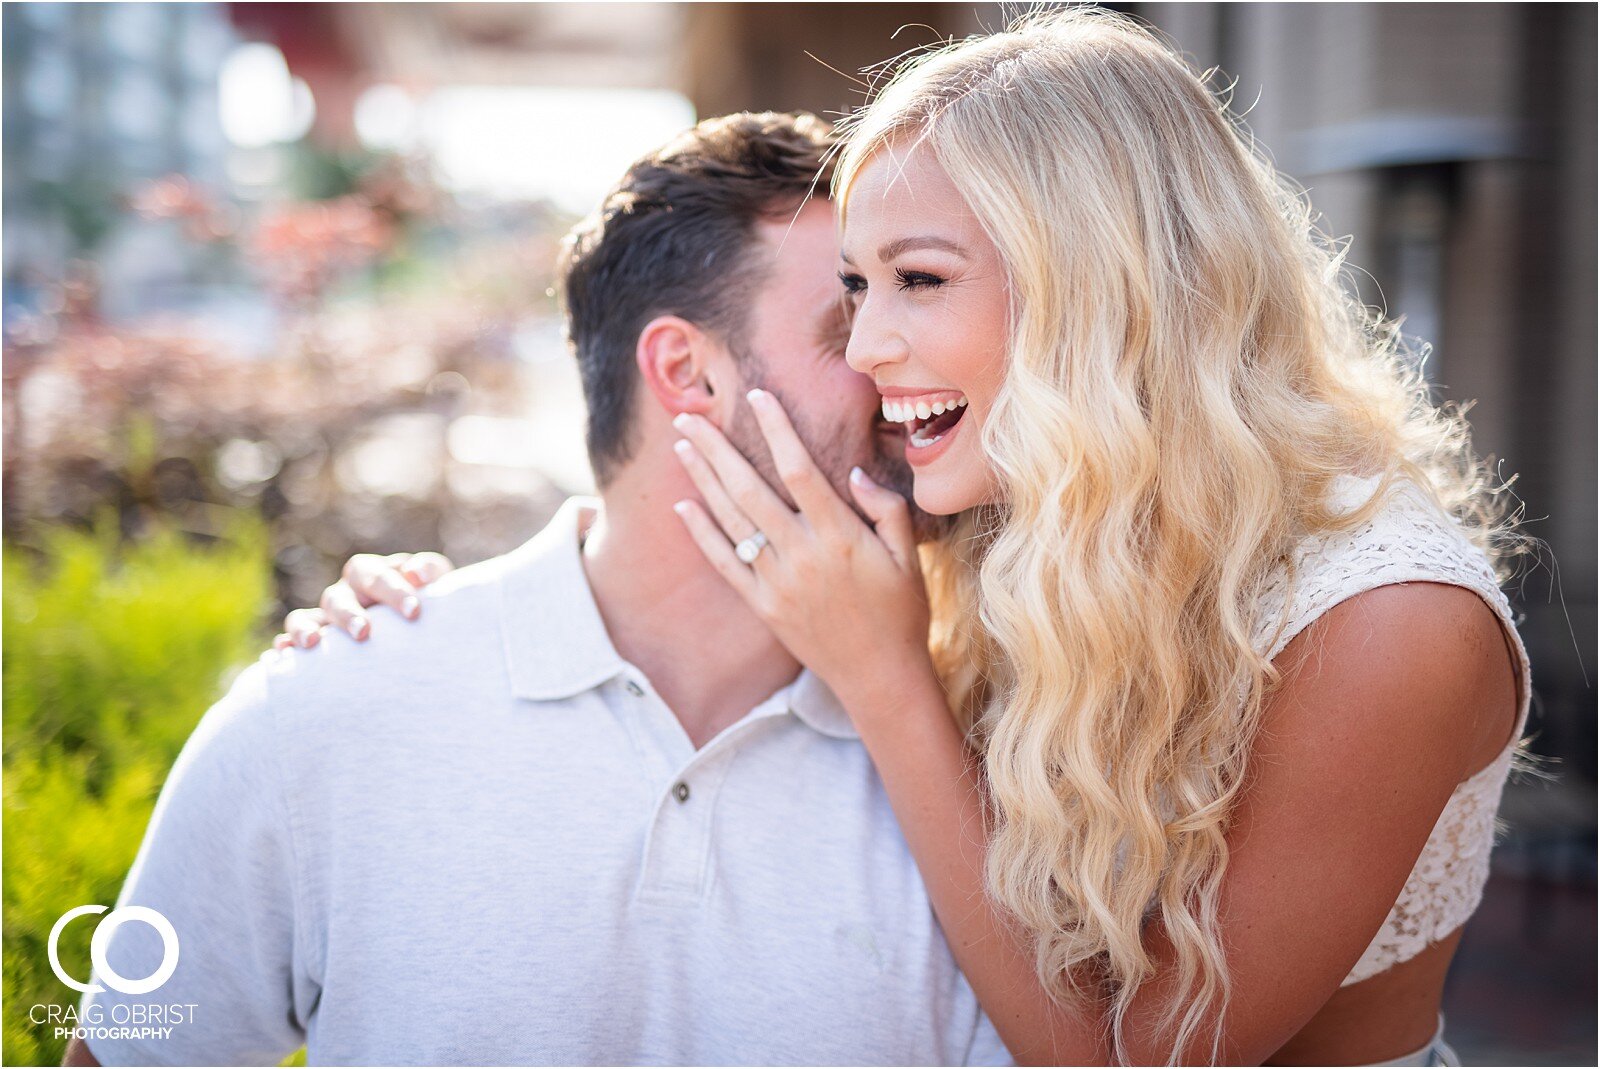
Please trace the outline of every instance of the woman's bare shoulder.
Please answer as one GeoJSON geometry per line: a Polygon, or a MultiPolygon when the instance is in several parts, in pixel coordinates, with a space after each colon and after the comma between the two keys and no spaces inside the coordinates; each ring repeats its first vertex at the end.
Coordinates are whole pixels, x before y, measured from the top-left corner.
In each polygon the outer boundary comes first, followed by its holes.
{"type": "MultiPolygon", "coordinates": [[[[1297,635],[1274,661],[1285,677],[1285,687],[1305,696],[1321,689],[1338,695],[1337,723],[1353,729],[1381,732],[1402,752],[1426,751],[1438,762],[1453,758],[1463,780],[1482,767],[1507,744],[1516,712],[1516,672],[1499,616],[1475,589],[1444,583],[1421,581],[1378,586],[1337,603],[1297,635]]],[[[1280,703],[1275,717],[1294,716],[1296,703],[1280,703]]]]}

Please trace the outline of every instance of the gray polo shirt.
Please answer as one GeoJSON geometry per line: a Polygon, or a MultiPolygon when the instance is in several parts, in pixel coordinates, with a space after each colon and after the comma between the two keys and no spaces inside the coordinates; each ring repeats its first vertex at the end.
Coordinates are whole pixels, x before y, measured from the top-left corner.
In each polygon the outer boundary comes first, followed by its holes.
{"type": "MultiPolygon", "coordinates": [[[[392,620],[363,647],[330,631],[316,649],[266,653],[204,717],[169,776],[119,904],[151,906],[172,922],[182,948],[173,977],[153,993],[86,995],[108,1020],[133,1017],[132,1004],[193,1006],[164,1036],[89,1038],[102,1063],[275,1063],[304,1042],[313,1063],[1011,1064],[950,954],[879,778],[846,713],[818,679],[804,672],[697,751],[645,676],[611,645],[581,566],[578,534],[600,503],[573,498],[543,532],[509,554],[454,572],[424,592],[428,607],[415,625],[392,620]]],[[[154,974],[164,948],[150,925],[117,926],[106,960],[122,978],[154,974]]]]}

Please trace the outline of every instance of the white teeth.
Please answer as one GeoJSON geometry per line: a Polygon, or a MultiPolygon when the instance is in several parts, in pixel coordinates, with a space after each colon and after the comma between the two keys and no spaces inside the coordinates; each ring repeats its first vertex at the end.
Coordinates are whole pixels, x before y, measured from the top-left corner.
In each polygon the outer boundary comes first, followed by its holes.
{"type": "Polygon", "coordinates": [[[881,404],[884,420],[897,423],[906,423],[915,420],[927,420],[934,416],[966,407],[968,402],[964,396],[953,400],[942,400],[930,403],[924,401],[914,402],[896,402],[885,398],[881,404]]]}

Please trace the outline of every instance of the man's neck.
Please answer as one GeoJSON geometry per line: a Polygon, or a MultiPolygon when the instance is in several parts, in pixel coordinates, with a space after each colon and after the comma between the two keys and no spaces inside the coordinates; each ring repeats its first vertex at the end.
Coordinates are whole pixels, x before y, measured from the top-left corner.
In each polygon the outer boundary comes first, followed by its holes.
{"type": "Polygon", "coordinates": [[[682,472],[662,472],[649,480],[630,470],[603,491],[604,508],[584,536],[583,563],[597,605],[613,644],[623,658],[642,670],[698,748],[796,676],[800,666],[733,588],[713,569],[671,508],[673,503],[693,493],[682,472]]]}

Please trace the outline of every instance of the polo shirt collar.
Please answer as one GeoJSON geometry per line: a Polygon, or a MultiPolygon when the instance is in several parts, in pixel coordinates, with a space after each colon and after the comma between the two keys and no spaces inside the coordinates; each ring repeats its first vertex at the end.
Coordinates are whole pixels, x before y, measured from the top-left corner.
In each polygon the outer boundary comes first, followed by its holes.
{"type": "MultiPolygon", "coordinates": [[[[567,499],[544,529],[508,555],[508,567],[501,584],[503,648],[512,690],[517,698],[543,701],[564,699],[595,688],[623,672],[627,664],[612,644],[582,565],[579,532],[587,528],[601,509],[600,498],[579,496],[567,499]]],[[[809,670],[805,670],[781,692],[788,709],[812,729],[832,738],[860,739],[852,721],[829,687],[809,670]]]]}
{"type": "Polygon", "coordinates": [[[789,707],[801,720],[823,735],[841,739],[859,739],[860,735],[848,713],[828,686],[808,669],[803,669],[789,689],[789,707]]]}

